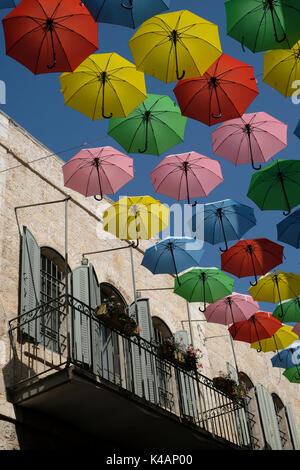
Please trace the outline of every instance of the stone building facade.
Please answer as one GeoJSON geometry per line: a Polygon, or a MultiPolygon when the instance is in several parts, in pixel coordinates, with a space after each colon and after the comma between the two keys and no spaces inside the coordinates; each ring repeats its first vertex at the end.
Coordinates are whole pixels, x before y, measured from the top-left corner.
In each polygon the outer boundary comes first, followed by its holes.
{"type": "MultiPolygon", "coordinates": [[[[18,316],[20,309],[20,272],[23,226],[27,227],[47,256],[47,247],[64,256],[65,248],[65,204],[34,205],[45,202],[63,200],[69,196],[68,207],[68,261],[71,272],[80,266],[83,253],[128,246],[127,242],[118,240],[102,230],[102,213],[113,202],[106,198],[99,202],[81,195],[64,187],[62,172],[63,161],[55,155],[42,159],[53,153],[2,112],[0,118],[0,330],[0,365],[2,372],[0,379],[0,450],[53,448],[79,445],[96,446],[97,438],[82,434],[80,438],[71,425],[48,414],[42,418],[38,411],[14,405],[10,400],[8,391],[13,384],[16,364],[13,360],[12,340],[9,330],[9,322],[18,316]]],[[[298,444],[290,428],[291,424],[286,416],[286,406],[289,402],[293,410],[295,429],[300,433],[300,390],[298,385],[290,383],[283,377],[281,369],[273,368],[270,360],[272,353],[258,353],[245,343],[235,342],[234,348],[239,370],[246,374],[251,397],[252,429],[257,449],[265,449],[267,441],[257,403],[255,385],[260,384],[272,395],[274,403],[278,403],[278,419],[281,423],[282,448],[287,449],[297,448],[298,444]]],[[[174,333],[184,329],[188,331],[187,314],[187,304],[182,298],[172,293],[174,278],[168,275],[153,276],[141,263],[144,251],[153,241],[143,241],[138,248],[133,250],[135,280],[137,291],[141,290],[142,296],[149,298],[151,313],[157,323],[167,326],[169,331],[174,333]],[[142,289],[170,288],[170,290],[144,290],[142,289]]],[[[226,327],[206,322],[195,304],[189,304],[194,346],[202,351],[202,365],[201,374],[211,379],[219,375],[220,371],[227,373],[229,367],[235,364],[231,342],[226,327]]],[[[125,249],[87,256],[97,274],[99,282],[114,286],[129,306],[134,299],[130,251],[125,249]]],[[[113,448],[114,442],[108,435],[106,449],[113,448]]]]}

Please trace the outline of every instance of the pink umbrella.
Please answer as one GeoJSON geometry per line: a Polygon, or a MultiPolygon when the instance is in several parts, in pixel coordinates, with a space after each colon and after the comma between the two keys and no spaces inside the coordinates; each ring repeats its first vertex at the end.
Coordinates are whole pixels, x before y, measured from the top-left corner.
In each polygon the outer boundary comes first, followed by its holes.
{"type": "Polygon", "coordinates": [[[162,161],[150,174],[150,176],[156,192],[172,197],[178,200],[187,199],[190,205],[190,197],[205,197],[219,184],[223,181],[223,177],[220,165],[217,161],[192,151],[187,153],[166,156],[162,161]]]}
{"type": "Polygon", "coordinates": [[[239,321],[247,320],[255,313],[260,310],[259,304],[253,300],[251,296],[242,294],[234,293],[217,301],[209,305],[204,313],[205,317],[208,322],[217,323],[225,325],[229,325],[239,321]]]}
{"type": "Polygon", "coordinates": [[[253,169],[258,170],[261,166],[257,167],[253,166],[255,162],[266,162],[273,156],[287,146],[287,125],[276,119],[264,112],[245,114],[241,117],[226,122],[212,132],[212,141],[213,151],[215,155],[225,158],[230,161],[235,165],[249,163],[251,162],[253,169]]]}
{"type": "Polygon", "coordinates": [[[296,335],[300,336],[300,322],[296,323],[292,331],[292,332],[298,334],[296,335]]]}
{"type": "Polygon", "coordinates": [[[65,187],[72,189],[82,194],[87,197],[92,195],[98,201],[102,199],[104,194],[115,194],[120,188],[134,177],[133,162],[132,158],[118,151],[112,147],[107,146],[105,147],[82,150],[63,166],[64,183],[65,187]],[[100,198],[96,197],[100,193],[100,198]]]}

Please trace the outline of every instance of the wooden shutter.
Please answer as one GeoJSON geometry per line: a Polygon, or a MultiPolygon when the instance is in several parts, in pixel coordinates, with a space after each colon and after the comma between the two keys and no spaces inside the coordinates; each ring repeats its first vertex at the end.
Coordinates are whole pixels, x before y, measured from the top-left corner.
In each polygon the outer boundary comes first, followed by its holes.
{"type": "Polygon", "coordinates": [[[33,339],[38,342],[40,341],[40,326],[41,320],[39,315],[37,319],[32,315],[23,315],[26,314],[40,305],[41,280],[40,267],[40,249],[35,238],[25,225],[23,228],[22,247],[21,274],[20,305],[21,323],[20,327],[22,332],[29,335],[33,339]],[[27,320],[32,320],[26,323],[27,320]]]}
{"type": "MultiPolygon", "coordinates": [[[[132,370],[135,393],[149,401],[156,403],[158,402],[158,397],[157,378],[155,357],[136,344],[131,343],[131,348],[132,370]]],[[[130,314],[136,321],[141,329],[140,337],[150,342],[154,339],[154,333],[151,314],[150,314],[149,299],[143,298],[138,299],[136,305],[134,301],[130,306],[130,314]]]]}
{"type": "MultiPolygon", "coordinates": [[[[177,380],[179,389],[181,408],[182,413],[185,417],[192,418],[195,420],[198,418],[197,408],[196,391],[196,384],[194,379],[187,374],[180,371],[176,371],[177,380]]],[[[182,343],[186,348],[188,345],[188,335],[185,329],[175,332],[174,336],[176,342],[182,343]]]]}
{"type": "MultiPolygon", "coordinates": [[[[73,323],[74,359],[80,362],[90,365],[91,363],[90,336],[90,320],[87,311],[75,308],[73,310],[73,323]]],[[[90,306],[89,277],[90,277],[89,270],[89,266],[79,266],[74,269],[71,276],[72,294],[73,297],[88,306],[90,306]]],[[[76,306],[76,299],[75,304],[76,306]]]]}
{"type": "MultiPolygon", "coordinates": [[[[251,440],[248,425],[248,421],[246,413],[244,408],[240,408],[235,411],[237,428],[239,439],[241,445],[248,446],[251,444],[251,440]]],[[[234,366],[227,362],[227,372],[231,380],[235,381],[238,385],[239,381],[238,372],[234,366]]]]}
{"type": "Polygon", "coordinates": [[[266,447],[273,450],[282,450],[282,446],[281,442],[280,435],[277,418],[273,401],[271,394],[267,391],[263,385],[257,384],[255,388],[260,414],[263,431],[266,447]]]}
{"type": "Polygon", "coordinates": [[[285,407],[285,411],[287,419],[289,431],[290,434],[293,447],[294,450],[300,450],[300,446],[298,434],[297,429],[294,418],[292,407],[290,403],[288,403],[285,407]]]}

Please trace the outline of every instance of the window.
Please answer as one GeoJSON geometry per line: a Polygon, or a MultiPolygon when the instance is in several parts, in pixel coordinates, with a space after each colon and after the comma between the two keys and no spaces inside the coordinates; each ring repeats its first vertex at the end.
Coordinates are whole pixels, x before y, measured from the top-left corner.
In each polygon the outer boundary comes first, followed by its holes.
{"type": "Polygon", "coordinates": [[[100,291],[101,303],[108,302],[108,301],[113,303],[115,308],[117,308],[119,313],[126,311],[127,307],[127,305],[124,299],[118,290],[112,285],[108,283],[102,282],[104,283],[100,283],[100,291]]]}
{"type": "Polygon", "coordinates": [[[64,308],[62,304],[59,300],[60,296],[65,293],[65,288],[66,268],[64,258],[54,249],[47,247],[41,247],[40,252],[41,259],[40,262],[40,289],[41,287],[40,296],[41,304],[50,304],[49,313],[44,313],[41,317],[40,331],[42,344],[48,349],[50,349],[56,352],[61,352],[61,346],[65,342],[61,340],[66,336],[60,330],[60,326],[62,322],[64,313],[64,308]]]}
{"type": "Polygon", "coordinates": [[[248,423],[249,433],[251,442],[254,449],[259,449],[262,444],[259,438],[260,434],[260,428],[259,423],[258,410],[255,397],[255,390],[254,385],[249,377],[245,373],[240,371],[239,376],[240,381],[244,383],[247,391],[245,398],[245,402],[246,404],[245,409],[247,417],[248,423]]]}
{"type": "Polygon", "coordinates": [[[285,450],[291,449],[290,443],[288,441],[289,434],[288,433],[288,429],[286,421],[284,404],[277,394],[273,393],[272,392],[272,397],[275,409],[276,417],[277,417],[280,436],[281,441],[282,445],[282,449],[285,450]]]}

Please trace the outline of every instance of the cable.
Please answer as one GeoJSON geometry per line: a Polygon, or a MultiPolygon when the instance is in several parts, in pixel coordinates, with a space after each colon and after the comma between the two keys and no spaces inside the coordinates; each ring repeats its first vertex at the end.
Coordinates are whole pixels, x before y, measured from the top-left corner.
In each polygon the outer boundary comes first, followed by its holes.
{"type": "MultiPolygon", "coordinates": [[[[95,142],[103,140],[109,136],[110,135],[106,134],[97,139],[87,142],[84,143],[80,145],[72,147],[69,148],[58,152],[52,153],[43,157],[33,160],[24,163],[29,164],[35,162],[40,161],[47,158],[59,155],[60,154],[86,146],[94,143],[95,142]]],[[[12,167],[10,167],[0,171],[0,173],[2,173],[23,166],[23,164],[19,164],[12,167]]]]}

